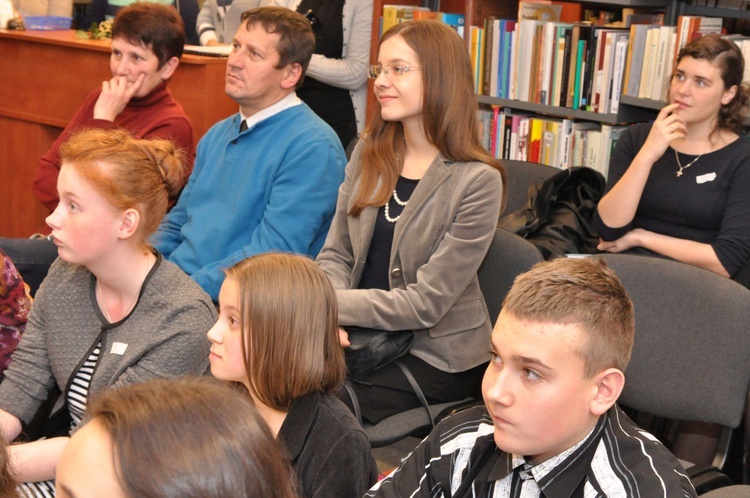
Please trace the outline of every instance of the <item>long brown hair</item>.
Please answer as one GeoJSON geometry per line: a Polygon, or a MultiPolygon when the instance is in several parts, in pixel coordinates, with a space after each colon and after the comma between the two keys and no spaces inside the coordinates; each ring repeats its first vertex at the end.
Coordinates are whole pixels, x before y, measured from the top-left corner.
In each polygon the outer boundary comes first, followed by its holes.
{"type": "Polygon", "coordinates": [[[287,412],[294,400],[312,392],[333,393],[344,381],[346,370],[338,333],[338,309],[335,293],[326,275],[308,257],[283,253],[265,253],[245,259],[226,271],[227,278],[234,278],[240,289],[243,355],[245,359],[248,387],[255,399],[276,410],[287,412]]]}
{"type": "MultiPolygon", "coordinates": [[[[383,35],[380,45],[389,38],[400,36],[414,51],[422,67],[423,91],[422,122],[428,140],[437,147],[445,158],[451,161],[478,161],[489,165],[499,170],[503,179],[503,205],[507,188],[506,176],[502,165],[481,145],[477,115],[478,105],[475,97],[471,64],[466,47],[456,32],[442,23],[434,21],[412,21],[395,25],[383,35]]],[[[349,215],[356,216],[367,206],[382,206],[387,202],[397,182],[401,167],[397,158],[399,154],[403,156],[403,125],[397,121],[388,122],[383,120],[378,107],[364,135],[365,142],[361,157],[362,170],[360,186],[349,215]],[[379,178],[383,180],[378,187],[379,178]]]]}

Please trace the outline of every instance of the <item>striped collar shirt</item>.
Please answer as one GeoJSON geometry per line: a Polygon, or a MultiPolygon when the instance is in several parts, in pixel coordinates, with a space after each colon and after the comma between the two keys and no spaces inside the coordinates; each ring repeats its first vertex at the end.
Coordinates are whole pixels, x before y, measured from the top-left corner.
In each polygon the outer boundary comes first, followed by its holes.
{"type": "Polygon", "coordinates": [[[667,449],[650,434],[638,428],[616,405],[602,416],[586,438],[562,453],[537,465],[530,465],[523,456],[508,454],[497,448],[494,441],[494,426],[484,407],[476,407],[452,416],[440,423],[399,468],[372,488],[365,497],[484,498],[586,498],[592,497],[643,498],[676,498],[695,497],[696,493],[683,469],[667,449]]]}

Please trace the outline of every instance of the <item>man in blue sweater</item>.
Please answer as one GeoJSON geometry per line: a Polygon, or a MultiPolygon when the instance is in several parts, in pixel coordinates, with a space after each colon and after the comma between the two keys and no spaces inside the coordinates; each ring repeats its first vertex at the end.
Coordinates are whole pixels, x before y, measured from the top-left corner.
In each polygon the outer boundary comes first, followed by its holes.
{"type": "Polygon", "coordinates": [[[178,202],[162,223],[154,238],[154,245],[168,259],[182,268],[216,301],[224,276],[222,270],[247,257],[269,251],[287,251],[315,256],[323,244],[332,218],[346,160],[341,144],[333,130],[296,96],[295,89],[301,82],[314,49],[314,36],[309,22],[302,16],[286,8],[264,7],[244,12],[227,64],[225,92],[240,105],[240,112],[214,125],[199,142],[193,173],[178,202]]]}

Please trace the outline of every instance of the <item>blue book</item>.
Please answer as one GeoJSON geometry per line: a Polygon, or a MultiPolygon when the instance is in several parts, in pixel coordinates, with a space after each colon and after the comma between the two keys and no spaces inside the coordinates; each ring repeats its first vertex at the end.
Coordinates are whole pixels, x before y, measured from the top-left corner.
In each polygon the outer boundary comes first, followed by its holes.
{"type": "Polygon", "coordinates": [[[501,30],[503,34],[503,40],[502,44],[503,50],[501,57],[502,57],[502,65],[500,65],[499,91],[498,97],[503,98],[509,98],[510,70],[512,48],[512,37],[517,25],[517,21],[513,20],[503,20],[501,26],[501,30]]]}

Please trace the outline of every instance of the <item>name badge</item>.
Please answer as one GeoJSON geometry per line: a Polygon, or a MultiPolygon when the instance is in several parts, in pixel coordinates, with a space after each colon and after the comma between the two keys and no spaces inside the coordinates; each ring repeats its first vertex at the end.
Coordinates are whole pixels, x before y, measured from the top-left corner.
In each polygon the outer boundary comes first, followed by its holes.
{"type": "Polygon", "coordinates": [[[124,343],[118,342],[114,342],[112,345],[110,353],[112,354],[123,355],[125,352],[128,346],[129,345],[124,343]]]}
{"type": "Polygon", "coordinates": [[[697,184],[701,184],[713,181],[715,180],[717,176],[715,172],[704,174],[696,177],[696,182],[697,184]]]}

